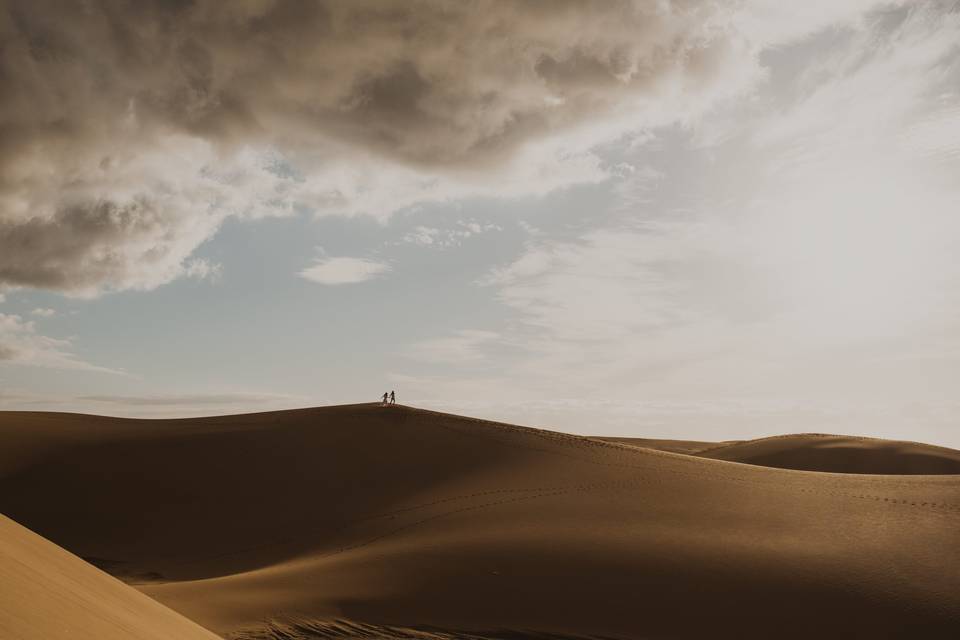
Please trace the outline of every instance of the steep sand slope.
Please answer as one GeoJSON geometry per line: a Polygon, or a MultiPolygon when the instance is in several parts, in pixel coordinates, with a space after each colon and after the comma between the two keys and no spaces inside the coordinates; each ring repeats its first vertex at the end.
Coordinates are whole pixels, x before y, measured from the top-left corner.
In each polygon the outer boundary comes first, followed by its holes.
{"type": "Polygon", "coordinates": [[[83,561],[7,518],[0,515],[0,637],[4,640],[51,640],[66,639],[129,640],[134,639],[151,640],[215,640],[216,636],[180,615],[83,561]]]}
{"type": "Polygon", "coordinates": [[[354,406],[176,421],[132,421],[52,414],[0,414],[0,441],[18,449],[8,467],[0,467],[0,510],[83,556],[91,558],[178,611],[223,634],[257,630],[269,618],[290,616],[316,621],[344,619],[374,624],[504,633],[523,630],[629,638],[880,638],[901,637],[954,638],[960,623],[960,476],[904,476],[813,473],[739,464],[403,408],[354,406]]]}
{"type": "Polygon", "coordinates": [[[788,469],[845,473],[878,474],[960,474],[960,451],[913,442],[883,440],[870,438],[816,434],[795,434],[721,445],[696,452],[697,456],[788,469]]]}

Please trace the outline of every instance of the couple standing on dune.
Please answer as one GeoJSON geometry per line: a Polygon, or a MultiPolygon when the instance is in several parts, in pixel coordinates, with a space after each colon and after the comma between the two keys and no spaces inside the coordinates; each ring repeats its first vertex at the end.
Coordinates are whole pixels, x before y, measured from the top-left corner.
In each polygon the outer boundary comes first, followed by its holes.
{"type": "Polygon", "coordinates": [[[396,404],[395,391],[391,390],[389,394],[386,392],[382,395],[381,406],[385,406],[392,405],[396,404]]]}

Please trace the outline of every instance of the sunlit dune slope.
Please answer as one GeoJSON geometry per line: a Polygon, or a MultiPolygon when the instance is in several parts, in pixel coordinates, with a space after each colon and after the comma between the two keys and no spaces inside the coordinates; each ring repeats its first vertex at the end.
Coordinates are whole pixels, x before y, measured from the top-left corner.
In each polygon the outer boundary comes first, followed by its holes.
{"type": "Polygon", "coordinates": [[[696,456],[788,469],[845,473],[878,474],[960,474],[960,451],[913,442],[892,441],[869,438],[815,434],[799,434],[766,438],[724,445],[699,451],[696,456]]]}
{"type": "Polygon", "coordinates": [[[250,415],[170,421],[137,421],[57,414],[0,414],[0,439],[16,451],[0,460],[0,510],[81,556],[88,557],[174,609],[220,633],[256,635],[270,619],[329,621],[478,632],[503,638],[521,631],[621,638],[880,638],[899,637],[954,638],[960,619],[960,475],[862,475],[806,472],[740,464],[405,408],[357,405],[250,415]]]}
{"type": "Polygon", "coordinates": [[[743,441],[712,442],[620,437],[606,437],[594,438],[604,441],[702,457],[786,469],[843,473],[910,475],[960,474],[960,451],[921,443],[824,434],[793,434],[743,441]]]}
{"type": "Polygon", "coordinates": [[[677,453],[696,454],[701,451],[712,449],[725,445],[736,443],[741,441],[711,442],[683,440],[622,437],[595,437],[595,439],[613,443],[623,444],[677,453]]]}
{"type": "Polygon", "coordinates": [[[127,640],[215,640],[216,636],[180,615],[83,561],[7,518],[0,515],[0,637],[4,640],[53,640],[66,639],[127,640]]]}

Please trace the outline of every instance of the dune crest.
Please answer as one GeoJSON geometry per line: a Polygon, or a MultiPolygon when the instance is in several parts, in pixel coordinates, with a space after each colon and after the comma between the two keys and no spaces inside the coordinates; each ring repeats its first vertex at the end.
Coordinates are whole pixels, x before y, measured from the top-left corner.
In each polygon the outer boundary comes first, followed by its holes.
{"type": "Polygon", "coordinates": [[[323,625],[340,619],[371,628],[446,630],[462,634],[544,634],[555,637],[660,638],[805,638],[831,636],[953,638],[960,625],[960,475],[866,475],[804,472],[731,462],[396,406],[355,405],[213,418],[147,421],[53,414],[0,414],[0,438],[20,452],[14,465],[0,464],[0,509],[78,555],[94,559],[164,604],[222,635],[267,633],[278,617],[323,625]]]}

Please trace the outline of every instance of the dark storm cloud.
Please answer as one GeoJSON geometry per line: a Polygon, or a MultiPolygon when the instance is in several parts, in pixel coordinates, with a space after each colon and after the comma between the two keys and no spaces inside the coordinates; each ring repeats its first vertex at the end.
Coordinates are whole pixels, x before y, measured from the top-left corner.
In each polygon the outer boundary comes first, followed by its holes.
{"type": "MultiPolygon", "coordinates": [[[[699,76],[702,59],[721,56],[728,42],[707,30],[708,12],[689,3],[619,2],[231,2],[123,2],[59,3],[30,1],[11,3],[3,20],[4,54],[3,90],[14,98],[5,114],[27,129],[54,137],[102,134],[110,116],[136,115],[140,127],[175,129],[225,142],[247,142],[251,138],[338,138],[406,160],[435,165],[476,162],[478,155],[506,151],[528,137],[575,121],[636,91],[655,93],[657,82],[685,70],[699,76]]],[[[710,80],[706,75],[689,79],[695,83],[710,80]]]]}
{"type": "MultiPolygon", "coordinates": [[[[32,217],[20,222],[0,222],[0,281],[27,284],[34,287],[81,291],[93,291],[105,282],[113,282],[115,286],[146,286],[164,279],[163,266],[179,248],[178,240],[186,231],[187,221],[177,221],[148,202],[140,201],[121,205],[108,201],[81,203],[59,210],[50,218],[32,217]],[[123,273],[129,281],[117,279],[123,273]]],[[[177,264],[187,256],[175,256],[177,264]]]]}
{"type": "Polygon", "coordinates": [[[69,292],[155,286],[176,276],[186,256],[233,210],[219,208],[225,182],[209,178],[209,169],[246,147],[374,156],[424,172],[479,171],[508,159],[521,145],[618,113],[635,113],[642,125],[644,106],[666,96],[683,98],[677,107],[689,110],[718,86],[736,85],[743,51],[723,2],[709,7],[695,2],[448,2],[434,1],[376,2],[103,0],[86,2],[7,0],[0,15],[0,285],[45,287],[69,292]]]}

